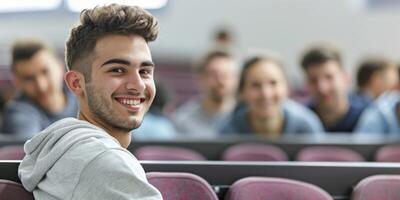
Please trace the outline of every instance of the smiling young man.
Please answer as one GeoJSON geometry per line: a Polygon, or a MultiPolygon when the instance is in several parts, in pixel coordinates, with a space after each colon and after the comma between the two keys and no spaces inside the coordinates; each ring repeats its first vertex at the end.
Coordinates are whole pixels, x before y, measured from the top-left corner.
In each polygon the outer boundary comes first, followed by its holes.
{"type": "Polygon", "coordinates": [[[150,107],[155,95],[155,89],[153,77],[154,66],[147,42],[155,40],[158,33],[158,23],[153,16],[141,8],[114,4],[87,10],[81,13],[81,24],[72,29],[70,36],[66,44],[66,60],[69,71],[65,74],[65,81],[72,92],[77,96],[80,109],[78,119],[68,118],[55,122],[39,134],[25,144],[26,155],[19,168],[19,176],[24,187],[29,191],[33,191],[35,199],[127,199],[154,200],[162,199],[160,193],[147,182],[144,171],[137,159],[126,149],[131,139],[130,131],[140,126],[144,115],[150,107]]]}
{"type": "Polygon", "coordinates": [[[324,125],[325,131],[332,132],[351,133],[356,125],[359,117],[365,106],[357,104],[356,102],[349,97],[348,87],[350,82],[343,66],[341,56],[338,50],[334,46],[327,44],[319,44],[312,47],[303,55],[301,64],[306,76],[308,87],[311,93],[312,101],[308,106],[316,113],[324,125]]]}

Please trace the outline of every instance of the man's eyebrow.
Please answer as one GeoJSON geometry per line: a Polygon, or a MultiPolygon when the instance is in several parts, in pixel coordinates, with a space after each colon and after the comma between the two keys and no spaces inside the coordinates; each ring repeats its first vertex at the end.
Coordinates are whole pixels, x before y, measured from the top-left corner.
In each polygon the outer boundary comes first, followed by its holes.
{"type": "Polygon", "coordinates": [[[101,65],[101,67],[108,64],[117,64],[130,65],[130,62],[126,60],[122,59],[115,58],[113,59],[108,60],[101,65]]]}
{"type": "Polygon", "coordinates": [[[141,66],[148,67],[154,67],[155,65],[151,60],[147,60],[147,61],[142,62],[141,66]]]}

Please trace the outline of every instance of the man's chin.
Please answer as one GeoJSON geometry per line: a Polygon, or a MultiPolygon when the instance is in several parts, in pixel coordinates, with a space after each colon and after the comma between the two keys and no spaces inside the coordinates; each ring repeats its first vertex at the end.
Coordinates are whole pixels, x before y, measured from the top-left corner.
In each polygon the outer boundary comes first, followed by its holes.
{"type": "Polygon", "coordinates": [[[134,129],[139,128],[142,123],[143,119],[143,117],[132,116],[128,118],[129,123],[131,128],[134,129]]]}
{"type": "Polygon", "coordinates": [[[217,94],[219,95],[217,95],[215,94],[211,96],[213,101],[216,102],[222,102],[224,100],[224,96],[222,95],[217,94]]]}
{"type": "Polygon", "coordinates": [[[334,102],[326,101],[321,103],[321,107],[322,107],[326,109],[333,109],[331,108],[335,109],[337,106],[338,105],[334,102]]]}
{"type": "Polygon", "coordinates": [[[123,132],[127,132],[128,133],[137,128],[141,125],[139,124],[117,124],[119,125],[114,125],[113,127],[123,132]]]}

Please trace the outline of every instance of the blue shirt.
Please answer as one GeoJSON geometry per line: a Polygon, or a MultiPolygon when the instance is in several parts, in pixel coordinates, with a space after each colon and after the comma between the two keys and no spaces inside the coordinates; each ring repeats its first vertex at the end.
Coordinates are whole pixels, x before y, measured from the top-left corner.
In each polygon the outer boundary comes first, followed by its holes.
{"type": "Polygon", "coordinates": [[[171,139],[176,137],[177,133],[173,124],[168,118],[160,114],[152,113],[153,112],[148,112],[145,116],[142,123],[139,128],[138,128],[131,132],[133,132],[133,137],[136,139],[171,139]]]}
{"type": "Polygon", "coordinates": [[[400,103],[400,92],[389,92],[382,95],[363,112],[361,116],[358,124],[355,130],[357,133],[364,134],[376,134],[381,135],[400,136],[400,128],[399,119],[396,113],[396,111],[400,103]]]}
{"type": "MultiPolygon", "coordinates": [[[[354,129],[363,110],[365,109],[366,105],[364,104],[359,104],[355,99],[349,98],[349,108],[345,115],[337,121],[334,125],[330,126],[329,127],[324,124],[323,123],[326,132],[332,132],[349,133],[353,132],[354,129]]],[[[307,106],[316,113],[316,107],[314,103],[312,103],[307,106]]]]}
{"type": "Polygon", "coordinates": [[[356,91],[352,93],[351,93],[349,97],[351,102],[353,102],[355,104],[365,108],[372,102],[375,100],[370,96],[364,92],[360,91],[356,91]]]}
{"type": "Polygon", "coordinates": [[[17,97],[8,103],[6,105],[4,109],[2,126],[1,133],[12,134],[16,136],[26,138],[30,138],[41,131],[54,122],[60,119],[68,117],[77,117],[78,109],[78,105],[75,96],[65,87],[64,92],[67,98],[66,105],[63,111],[58,113],[51,113],[45,110],[39,105],[28,97],[22,93],[18,94],[17,97]]]}
{"type": "MultiPolygon", "coordinates": [[[[284,134],[301,134],[312,133],[314,134],[323,133],[323,128],[321,123],[317,116],[311,111],[305,107],[298,103],[292,100],[286,100],[283,104],[282,111],[284,115],[284,126],[282,132],[284,134]]],[[[247,117],[248,113],[248,108],[241,108],[236,111],[228,122],[221,129],[221,133],[236,134],[250,134],[255,132],[250,125],[247,117]]]]}

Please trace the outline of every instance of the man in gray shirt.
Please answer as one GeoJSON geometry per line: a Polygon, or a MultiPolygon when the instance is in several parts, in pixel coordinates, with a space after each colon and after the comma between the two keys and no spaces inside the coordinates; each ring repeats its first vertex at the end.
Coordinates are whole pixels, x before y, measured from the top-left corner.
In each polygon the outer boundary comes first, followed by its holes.
{"type": "Polygon", "coordinates": [[[135,157],[126,149],[131,140],[131,130],[139,127],[155,96],[154,67],[148,43],[156,39],[158,32],[158,22],[151,14],[141,8],[113,4],[82,11],[80,18],[82,22],[72,30],[66,45],[66,59],[68,70],[64,78],[70,90],[77,96],[80,108],[78,118],[65,118],[54,123],[26,143],[24,148],[26,155],[19,167],[18,174],[24,187],[29,191],[33,191],[35,199],[71,199],[81,200],[85,199],[108,200],[112,199],[125,200],[161,200],[162,196],[155,188],[148,183],[143,169],[135,157]]]}
{"type": "Polygon", "coordinates": [[[172,118],[179,132],[187,136],[204,137],[213,137],[218,135],[220,126],[226,122],[236,103],[236,99],[235,95],[236,91],[238,75],[237,63],[233,56],[228,52],[221,50],[212,50],[205,55],[203,59],[198,65],[196,69],[198,80],[198,84],[200,88],[200,98],[192,100],[181,106],[173,113],[172,118]]]}
{"type": "Polygon", "coordinates": [[[31,40],[20,40],[15,42],[12,48],[12,58],[11,69],[15,76],[15,81],[16,85],[19,90],[17,96],[5,105],[1,132],[25,138],[30,138],[57,120],[67,117],[73,117],[77,116],[78,105],[76,100],[72,93],[63,85],[63,81],[64,67],[58,59],[54,52],[41,41],[31,40]]]}

